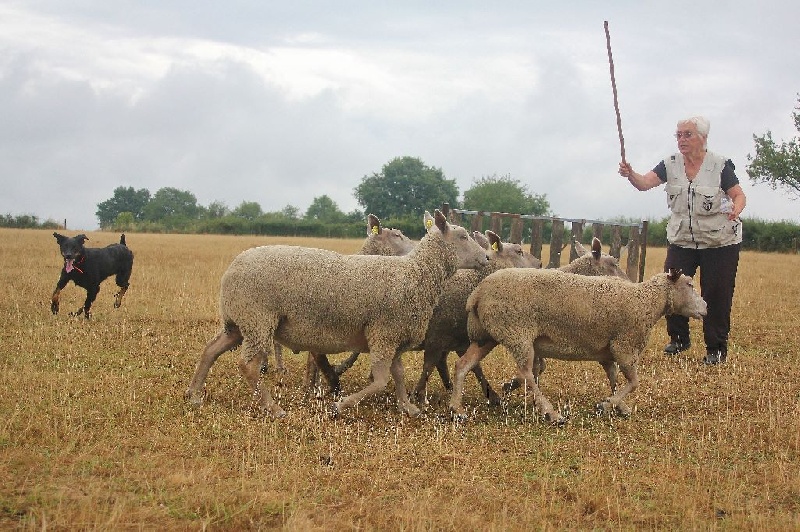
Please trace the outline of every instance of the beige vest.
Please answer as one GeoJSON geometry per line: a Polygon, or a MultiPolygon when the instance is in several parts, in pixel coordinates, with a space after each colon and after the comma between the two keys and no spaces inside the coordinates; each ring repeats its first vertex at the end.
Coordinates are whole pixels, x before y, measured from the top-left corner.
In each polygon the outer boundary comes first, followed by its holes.
{"type": "Polygon", "coordinates": [[[711,152],[707,152],[701,167],[694,179],[690,182],[686,176],[683,155],[678,153],[665,159],[667,175],[666,190],[668,205],[672,213],[667,226],[667,238],[669,243],[684,247],[698,249],[720,247],[740,243],[742,239],[742,225],[739,219],[730,221],[727,217],[732,205],[729,198],[720,186],[721,175],[726,159],[711,152]]]}

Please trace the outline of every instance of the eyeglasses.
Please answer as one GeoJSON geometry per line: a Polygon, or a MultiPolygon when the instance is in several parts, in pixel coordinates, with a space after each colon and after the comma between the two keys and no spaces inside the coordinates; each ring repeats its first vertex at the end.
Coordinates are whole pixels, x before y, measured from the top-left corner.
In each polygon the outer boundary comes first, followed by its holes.
{"type": "Polygon", "coordinates": [[[674,135],[676,139],[682,139],[680,138],[688,139],[686,140],[691,139],[694,135],[695,134],[690,131],[679,131],[674,134],[674,135]]]}

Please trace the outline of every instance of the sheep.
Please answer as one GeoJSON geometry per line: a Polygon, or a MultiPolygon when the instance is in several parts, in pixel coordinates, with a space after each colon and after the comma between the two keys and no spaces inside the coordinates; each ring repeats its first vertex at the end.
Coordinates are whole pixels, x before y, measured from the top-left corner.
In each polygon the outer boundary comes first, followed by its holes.
{"type": "Polygon", "coordinates": [[[274,340],[293,350],[320,353],[336,353],[348,350],[371,352],[373,381],[363,389],[345,397],[329,406],[329,413],[335,417],[364,398],[385,388],[391,373],[400,410],[411,416],[419,415],[419,409],[409,401],[403,380],[402,352],[415,348],[422,343],[432,312],[448,278],[460,267],[479,268],[489,263],[485,251],[472,239],[464,228],[447,223],[445,216],[438,209],[433,216],[425,212],[426,235],[411,253],[403,257],[341,254],[327,250],[289,246],[263,246],[244,251],[235,258],[221,279],[220,310],[222,330],[206,345],[184,397],[195,405],[203,402],[205,380],[211,366],[221,354],[242,345],[240,370],[253,391],[255,406],[268,415],[277,418],[286,413],[274,400],[268,388],[259,384],[261,362],[272,352],[274,340]]]}
{"type": "MultiPolygon", "coordinates": [[[[630,280],[625,271],[620,268],[617,258],[602,252],[602,245],[598,237],[593,237],[591,251],[587,251],[579,241],[574,240],[573,244],[578,257],[568,264],[558,268],[560,271],[587,276],[605,276],[616,277],[626,280],[630,280]]],[[[517,376],[502,385],[503,394],[508,394],[522,386],[524,382],[523,377],[517,376]]],[[[533,370],[534,376],[538,383],[538,378],[545,368],[545,359],[536,356],[533,370]]]]}
{"type": "Polygon", "coordinates": [[[565,272],[589,276],[612,276],[621,278],[626,280],[630,280],[625,271],[620,268],[617,258],[601,252],[601,242],[596,236],[592,240],[591,250],[587,251],[580,242],[574,240],[574,247],[579,257],[566,265],[562,266],[558,269],[565,272]]]}
{"type": "Polygon", "coordinates": [[[548,421],[561,424],[565,421],[541,392],[532,371],[535,357],[568,360],[595,360],[605,368],[612,394],[596,406],[599,413],[610,413],[612,409],[622,416],[631,414],[623,399],[638,386],[637,364],[655,323],[665,314],[679,314],[698,319],[706,314],[706,303],[694,289],[692,279],[677,270],[659,274],[642,283],[634,283],[611,277],[586,277],[556,270],[506,269],[495,272],[482,281],[467,300],[469,336],[471,343],[465,355],[456,362],[450,407],[455,419],[465,419],[462,397],[466,373],[498,344],[502,344],[512,356],[533,397],[535,407],[548,421]],[[626,386],[616,390],[617,364],[627,380],[626,386]]]}
{"type": "MultiPolygon", "coordinates": [[[[417,243],[409,238],[398,229],[382,227],[380,219],[372,213],[367,216],[367,235],[362,247],[355,254],[362,255],[403,256],[411,252],[417,243]]],[[[331,365],[326,355],[309,353],[307,358],[306,373],[306,381],[309,391],[314,389],[318,380],[318,374],[322,372],[332,392],[339,393],[339,376],[353,365],[359,356],[359,352],[353,352],[349,357],[335,367],[331,365]]]]}
{"type": "MultiPolygon", "coordinates": [[[[489,252],[490,263],[483,268],[470,270],[460,270],[447,281],[445,289],[437,304],[425,336],[423,370],[411,396],[418,400],[422,398],[431,372],[436,368],[446,389],[452,388],[447,365],[447,354],[451,351],[456,351],[461,357],[468,346],[466,301],[470,294],[480,281],[493,272],[503,268],[514,267],[541,268],[541,261],[523,250],[521,244],[503,243],[495,232],[488,231],[484,234],[474,231],[473,238],[480,244],[484,238],[489,252]]],[[[480,384],[485,396],[491,404],[499,404],[500,398],[488,383],[479,364],[472,369],[480,384]]]]}

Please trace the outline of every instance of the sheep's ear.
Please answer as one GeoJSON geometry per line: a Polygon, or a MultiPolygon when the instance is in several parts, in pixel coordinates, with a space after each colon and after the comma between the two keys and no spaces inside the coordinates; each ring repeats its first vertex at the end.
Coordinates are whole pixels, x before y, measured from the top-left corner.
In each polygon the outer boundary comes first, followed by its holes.
{"type": "Polygon", "coordinates": [[[378,235],[381,231],[381,223],[377,216],[373,214],[369,214],[367,218],[368,223],[367,226],[367,236],[372,235],[378,235]]]}
{"type": "Polygon", "coordinates": [[[446,233],[448,229],[448,224],[445,215],[438,209],[434,210],[435,224],[442,234],[446,233]]]}
{"type": "Polygon", "coordinates": [[[584,256],[589,254],[583,246],[578,240],[574,240],[573,244],[576,252],[578,256],[584,256]]]}
{"type": "Polygon", "coordinates": [[[431,229],[434,225],[434,219],[428,211],[425,211],[424,216],[424,224],[426,231],[430,232],[431,229]]]}
{"type": "Polygon", "coordinates": [[[502,250],[503,246],[500,238],[497,234],[490,230],[486,230],[486,235],[490,243],[490,246],[493,251],[498,252],[502,250]]]}
{"type": "Polygon", "coordinates": [[[488,250],[490,246],[487,236],[479,231],[472,231],[472,236],[475,241],[483,248],[488,250]]]}
{"type": "Polygon", "coordinates": [[[671,267],[668,271],[668,278],[670,281],[675,282],[681,277],[683,273],[681,269],[673,269],[671,267]]]}
{"type": "Polygon", "coordinates": [[[600,240],[595,236],[592,241],[592,255],[594,256],[595,260],[599,260],[601,256],[602,250],[602,245],[600,240]]]}

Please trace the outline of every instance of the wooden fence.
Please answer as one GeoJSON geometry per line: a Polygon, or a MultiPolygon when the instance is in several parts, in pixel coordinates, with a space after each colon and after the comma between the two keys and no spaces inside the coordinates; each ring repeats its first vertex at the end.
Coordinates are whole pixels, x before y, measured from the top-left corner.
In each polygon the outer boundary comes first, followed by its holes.
{"type": "Polygon", "coordinates": [[[569,262],[578,257],[571,242],[564,243],[565,223],[570,223],[571,238],[582,243],[584,228],[591,223],[593,236],[601,239],[605,228],[609,225],[611,236],[609,254],[619,259],[622,251],[622,236],[624,228],[628,229],[626,272],[629,278],[641,282],[644,278],[645,261],[646,257],[648,220],[644,220],[639,223],[631,224],[582,219],[572,219],[544,216],[462,210],[451,208],[446,202],[442,207],[442,212],[454,223],[475,230],[482,230],[483,222],[487,217],[490,221],[490,229],[499,235],[503,234],[504,226],[509,228],[509,242],[521,244],[525,227],[530,222],[530,253],[542,260],[543,228],[546,221],[552,222],[552,231],[550,243],[550,256],[546,268],[558,268],[561,264],[561,255],[564,248],[569,244],[570,250],[569,262]]]}

